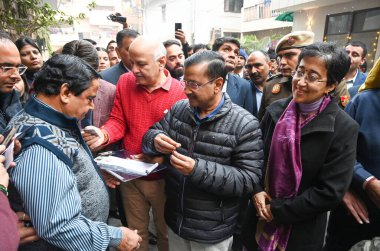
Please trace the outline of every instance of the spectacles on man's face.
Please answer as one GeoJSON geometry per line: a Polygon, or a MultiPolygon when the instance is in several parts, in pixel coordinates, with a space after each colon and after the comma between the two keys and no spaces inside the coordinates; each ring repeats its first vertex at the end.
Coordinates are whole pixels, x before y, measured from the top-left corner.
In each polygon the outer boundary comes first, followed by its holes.
{"type": "Polygon", "coordinates": [[[184,87],[189,87],[193,90],[197,90],[200,89],[206,85],[213,82],[213,81],[217,79],[218,78],[215,78],[207,82],[202,84],[203,83],[199,83],[195,81],[189,80],[190,81],[184,80],[182,80],[181,83],[182,83],[184,87]]]}
{"type": "Polygon", "coordinates": [[[310,73],[312,74],[306,74],[300,70],[295,70],[297,71],[292,71],[292,75],[293,79],[300,80],[302,78],[304,78],[304,81],[310,84],[314,84],[320,82],[327,82],[327,80],[320,80],[318,75],[316,74],[310,73]]]}
{"type": "Polygon", "coordinates": [[[16,70],[16,68],[19,74],[20,75],[24,74],[27,69],[28,68],[24,65],[20,65],[16,67],[14,66],[0,66],[0,67],[2,71],[2,73],[4,73],[10,75],[14,73],[14,70],[16,70]]]}

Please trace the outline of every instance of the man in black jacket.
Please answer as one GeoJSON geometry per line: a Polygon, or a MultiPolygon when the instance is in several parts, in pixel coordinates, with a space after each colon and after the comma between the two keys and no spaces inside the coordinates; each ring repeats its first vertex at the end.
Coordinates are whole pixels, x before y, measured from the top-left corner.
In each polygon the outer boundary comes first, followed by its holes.
{"type": "Polygon", "coordinates": [[[27,67],[21,64],[20,55],[17,48],[13,42],[5,35],[7,34],[0,33],[0,133],[4,133],[3,132],[6,126],[13,116],[21,110],[22,106],[20,102],[20,93],[14,89],[15,84],[21,80],[21,75],[26,71],[27,67]]]}
{"type": "Polygon", "coordinates": [[[247,111],[232,102],[227,93],[221,92],[226,75],[223,57],[216,52],[204,51],[195,54],[185,61],[185,71],[184,78],[185,90],[188,100],[179,101],[171,109],[162,120],[155,124],[146,134],[143,141],[143,152],[152,155],[165,155],[165,163],[168,167],[166,178],[166,193],[165,218],[169,228],[169,245],[172,250],[230,250],[232,243],[232,237],[238,219],[242,196],[251,193],[261,179],[261,171],[263,160],[261,133],[257,119],[247,111]]]}

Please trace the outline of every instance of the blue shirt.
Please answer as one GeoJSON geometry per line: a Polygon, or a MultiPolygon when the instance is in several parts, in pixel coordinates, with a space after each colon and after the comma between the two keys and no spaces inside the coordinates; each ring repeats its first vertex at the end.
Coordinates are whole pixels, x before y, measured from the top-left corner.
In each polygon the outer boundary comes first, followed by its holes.
{"type": "Polygon", "coordinates": [[[263,94],[263,91],[258,88],[254,83],[253,86],[256,90],[255,94],[256,96],[257,111],[261,110],[260,109],[261,102],[263,94]]]}
{"type": "Polygon", "coordinates": [[[220,102],[216,108],[213,111],[203,118],[200,117],[199,110],[196,108],[193,109],[193,113],[194,113],[197,125],[199,125],[204,122],[207,121],[217,114],[219,111],[223,106],[225,101],[224,96],[223,94],[220,102]]]}
{"type": "Polygon", "coordinates": [[[357,162],[355,165],[353,177],[353,185],[361,188],[364,182],[369,178],[373,176],[380,179],[380,135],[379,131],[380,125],[380,116],[379,112],[380,106],[380,89],[374,89],[372,90],[366,90],[357,94],[348,104],[345,110],[360,126],[359,131],[357,147],[357,162]]]}

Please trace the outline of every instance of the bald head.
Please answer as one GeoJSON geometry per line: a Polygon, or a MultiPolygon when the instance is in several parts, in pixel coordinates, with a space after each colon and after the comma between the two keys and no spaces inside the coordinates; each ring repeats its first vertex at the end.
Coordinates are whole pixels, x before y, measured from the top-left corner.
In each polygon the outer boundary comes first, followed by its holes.
{"type": "Polygon", "coordinates": [[[265,61],[269,63],[270,62],[270,58],[268,54],[265,52],[260,50],[256,50],[254,51],[250,54],[248,58],[251,57],[261,57],[265,59],[265,61]]]}
{"type": "Polygon", "coordinates": [[[8,68],[0,69],[1,72],[0,77],[0,93],[7,93],[12,92],[13,88],[17,82],[21,79],[18,68],[21,64],[20,54],[15,44],[9,39],[0,35],[0,65],[8,68]]]}
{"type": "Polygon", "coordinates": [[[166,62],[166,50],[161,41],[145,36],[139,36],[134,40],[130,46],[129,50],[129,54],[131,63],[131,70],[135,76],[137,84],[141,85],[148,89],[154,89],[165,81],[166,77],[164,73],[164,69],[166,62]]]}
{"type": "Polygon", "coordinates": [[[145,36],[139,36],[131,44],[129,49],[130,53],[136,52],[140,52],[146,55],[151,55],[155,61],[161,58],[166,56],[166,50],[162,43],[158,40],[154,38],[145,36]]]}

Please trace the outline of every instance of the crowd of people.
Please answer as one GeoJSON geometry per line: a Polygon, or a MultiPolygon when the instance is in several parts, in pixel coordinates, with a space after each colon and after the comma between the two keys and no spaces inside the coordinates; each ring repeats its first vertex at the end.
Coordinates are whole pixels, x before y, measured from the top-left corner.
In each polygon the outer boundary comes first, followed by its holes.
{"type": "MultiPolygon", "coordinates": [[[[0,32],[0,133],[6,135],[13,128],[23,135],[13,141],[11,154],[0,155],[0,250],[136,250],[149,251],[149,223],[153,216],[158,251],[206,251],[345,250],[369,240],[372,245],[379,245],[370,240],[380,236],[380,135],[378,131],[380,124],[380,59],[368,74],[361,71],[367,52],[366,45],[359,41],[351,41],[343,48],[331,43],[314,41],[314,32],[297,30],[280,39],[274,49],[246,52],[236,38],[218,37],[211,46],[204,44],[189,45],[182,29],[176,31],[174,38],[162,42],[126,27],[104,48],[98,47],[95,40],[72,40],[44,62],[40,49],[33,39],[23,36],[13,42],[6,33],[0,32]],[[133,160],[159,164],[165,169],[124,183],[98,167],[94,159],[101,151],[124,149],[133,160]],[[107,223],[110,215],[120,218],[123,226],[116,227],[107,223]]],[[[6,147],[0,144],[0,152],[4,152],[6,147]]]]}

